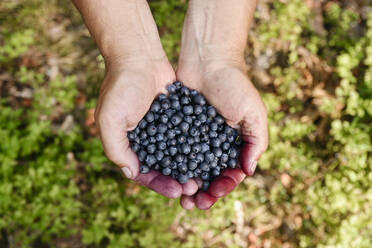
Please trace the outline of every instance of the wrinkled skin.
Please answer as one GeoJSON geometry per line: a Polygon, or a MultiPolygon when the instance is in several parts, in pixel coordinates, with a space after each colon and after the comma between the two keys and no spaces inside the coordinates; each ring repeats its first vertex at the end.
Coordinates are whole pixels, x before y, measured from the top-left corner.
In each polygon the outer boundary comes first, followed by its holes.
{"type": "Polygon", "coordinates": [[[184,82],[188,87],[195,88],[203,94],[211,105],[215,106],[218,111],[226,120],[227,124],[240,130],[244,142],[240,157],[240,168],[224,170],[221,175],[212,182],[209,188],[208,192],[199,192],[193,196],[183,196],[181,200],[181,205],[186,209],[191,209],[195,206],[201,209],[208,209],[220,198],[231,192],[236,186],[242,182],[246,175],[253,175],[258,159],[268,146],[267,124],[266,109],[257,91],[247,77],[245,71],[245,64],[220,60],[216,61],[200,62],[194,60],[192,61],[180,61],[177,73],[177,79],[184,82]]]}
{"type": "Polygon", "coordinates": [[[195,180],[189,180],[187,184],[182,185],[172,178],[168,176],[161,175],[158,171],[152,171],[147,174],[139,174],[139,161],[136,154],[131,150],[127,136],[127,132],[134,129],[149,109],[153,100],[159,93],[164,92],[166,85],[175,81],[175,74],[171,66],[166,59],[154,62],[140,61],[125,63],[114,63],[108,64],[104,81],[101,88],[95,115],[96,122],[100,131],[100,136],[106,156],[117,165],[122,168],[128,168],[131,173],[125,175],[129,178],[169,198],[177,198],[183,195],[191,195],[195,194],[198,188],[195,180]]]}

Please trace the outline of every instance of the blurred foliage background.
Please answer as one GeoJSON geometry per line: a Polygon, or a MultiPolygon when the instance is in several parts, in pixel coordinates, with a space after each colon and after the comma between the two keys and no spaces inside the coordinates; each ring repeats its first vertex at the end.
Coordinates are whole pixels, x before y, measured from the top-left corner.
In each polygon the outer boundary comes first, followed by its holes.
{"type": "MultiPolygon", "coordinates": [[[[250,76],[261,93],[269,112],[270,147],[263,156],[256,174],[249,178],[227,197],[219,201],[211,210],[204,212],[196,210],[188,212],[179,208],[177,200],[169,200],[123,179],[119,171],[104,157],[93,118],[94,108],[104,70],[102,58],[77,12],[69,1],[15,0],[1,0],[0,6],[0,247],[186,247],[286,247],[345,247],[372,248],[372,143],[372,3],[368,0],[260,0],[257,8],[254,24],[250,32],[246,56],[250,76]]],[[[164,47],[171,61],[175,67],[179,50],[181,29],[187,5],[185,0],[149,1],[158,26],[164,47]]]]}

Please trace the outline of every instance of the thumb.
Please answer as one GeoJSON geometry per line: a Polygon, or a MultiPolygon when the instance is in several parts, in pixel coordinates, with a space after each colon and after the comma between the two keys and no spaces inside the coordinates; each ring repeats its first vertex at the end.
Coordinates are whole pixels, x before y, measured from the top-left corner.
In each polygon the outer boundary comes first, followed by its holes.
{"type": "Polygon", "coordinates": [[[267,125],[266,112],[259,114],[254,118],[250,116],[246,117],[242,127],[242,138],[244,142],[242,148],[240,157],[241,161],[241,165],[244,172],[245,173],[250,176],[253,175],[257,165],[257,162],[260,157],[267,148],[268,144],[268,132],[267,125]]]}
{"type": "Polygon", "coordinates": [[[132,150],[130,146],[129,141],[127,137],[127,132],[123,130],[124,124],[120,129],[116,124],[106,120],[101,122],[99,126],[100,132],[100,137],[103,145],[104,151],[109,160],[110,160],[121,168],[125,176],[130,179],[133,179],[137,177],[139,172],[139,161],[136,154],[132,150]]]}

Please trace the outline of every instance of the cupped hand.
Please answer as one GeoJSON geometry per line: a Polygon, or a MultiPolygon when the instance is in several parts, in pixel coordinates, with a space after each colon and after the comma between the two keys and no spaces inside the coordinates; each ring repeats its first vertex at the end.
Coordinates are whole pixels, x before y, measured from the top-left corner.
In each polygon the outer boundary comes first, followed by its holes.
{"type": "Polygon", "coordinates": [[[238,184],[242,182],[246,175],[251,176],[254,172],[259,158],[266,149],[268,145],[268,137],[266,109],[264,104],[256,89],[246,75],[244,63],[239,63],[232,61],[217,60],[213,61],[200,62],[196,61],[180,61],[177,71],[177,79],[181,81],[189,87],[194,88],[201,92],[206,98],[211,105],[215,106],[217,110],[226,120],[227,124],[240,130],[243,141],[243,145],[240,156],[240,167],[235,169],[225,169],[211,184],[207,192],[200,191],[193,196],[183,196],[181,200],[181,205],[186,209],[190,209],[195,206],[201,209],[208,209],[220,198],[231,192],[238,184]]]}
{"type": "Polygon", "coordinates": [[[104,80],[102,84],[95,114],[95,119],[99,129],[101,139],[106,156],[113,162],[121,168],[126,177],[135,181],[169,198],[176,198],[182,195],[194,195],[198,188],[194,179],[183,185],[180,184],[171,177],[162,175],[156,171],[151,171],[146,174],[140,174],[139,171],[140,164],[137,156],[131,149],[127,136],[127,132],[133,130],[149,109],[153,100],[160,92],[164,92],[166,85],[175,81],[175,74],[173,68],[165,58],[157,61],[146,61],[116,62],[106,63],[106,72],[104,80]]]}

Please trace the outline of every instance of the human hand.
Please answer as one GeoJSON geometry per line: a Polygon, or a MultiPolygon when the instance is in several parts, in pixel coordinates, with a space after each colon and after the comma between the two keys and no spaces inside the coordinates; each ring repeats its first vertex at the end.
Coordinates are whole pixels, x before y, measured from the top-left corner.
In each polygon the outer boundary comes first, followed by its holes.
{"type": "Polygon", "coordinates": [[[100,136],[106,156],[113,162],[121,168],[126,177],[135,181],[169,198],[176,198],[182,195],[191,195],[195,194],[198,188],[195,180],[189,180],[188,183],[181,185],[171,177],[162,175],[157,171],[152,170],[146,174],[139,174],[139,161],[136,154],[132,151],[127,136],[127,132],[134,129],[149,109],[154,98],[160,93],[165,91],[166,85],[175,81],[175,74],[167,59],[162,59],[154,61],[150,60],[142,61],[121,62],[113,61],[106,63],[106,74],[100,92],[95,114],[95,119],[100,132],[100,136]]]}
{"type": "Polygon", "coordinates": [[[240,168],[231,169],[227,169],[211,183],[208,192],[199,191],[195,196],[182,196],[181,205],[186,209],[190,209],[195,206],[201,209],[208,209],[220,198],[231,192],[238,184],[242,182],[246,175],[251,176],[254,172],[259,158],[266,149],[268,145],[268,135],[267,126],[266,109],[257,91],[246,75],[244,63],[223,60],[211,61],[198,61],[194,59],[190,61],[180,61],[177,71],[177,79],[183,82],[186,86],[196,89],[204,95],[210,104],[214,106],[218,111],[226,120],[227,124],[240,130],[244,143],[241,151],[240,162],[240,168]]]}

